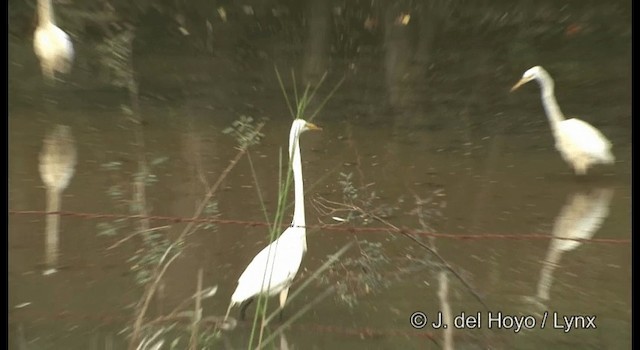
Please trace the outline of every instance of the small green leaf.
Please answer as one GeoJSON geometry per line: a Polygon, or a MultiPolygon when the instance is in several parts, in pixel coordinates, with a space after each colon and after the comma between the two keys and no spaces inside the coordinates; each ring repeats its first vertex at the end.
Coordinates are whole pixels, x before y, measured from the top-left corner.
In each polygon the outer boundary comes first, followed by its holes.
{"type": "Polygon", "coordinates": [[[169,159],[169,157],[165,156],[161,157],[158,157],[151,161],[151,166],[155,166],[159,165],[163,163],[169,159]]]}
{"type": "Polygon", "coordinates": [[[113,236],[117,234],[117,232],[116,228],[112,225],[108,223],[102,222],[101,222],[97,224],[98,235],[111,236],[113,236]]]}
{"type": "Polygon", "coordinates": [[[121,162],[117,161],[113,161],[101,165],[102,168],[106,170],[119,170],[122,164],[121,162]]]}

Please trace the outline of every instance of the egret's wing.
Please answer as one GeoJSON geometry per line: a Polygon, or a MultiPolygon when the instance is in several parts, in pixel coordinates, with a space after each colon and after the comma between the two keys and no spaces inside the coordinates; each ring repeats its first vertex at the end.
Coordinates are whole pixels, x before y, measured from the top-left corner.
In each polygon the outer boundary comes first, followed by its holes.
{"type": "Polygon", "coordinates": [[[287,276],[286,274],[279,273],[280,269],[274,269],[282,264],[280,261],[284,255],[281,251],[285,250],[284,243],[281,246],[281,242],[277,240],[261,250],[253,259],[239,278],[238,282],[241,283],[247,281],[252,281],[261,280],[264,275],[265,283],[269,280],[268,272],[271,272],[271,281],[285,280],[287,276]]]}
{"type": "Polygon", "coordinates": [[[281,251],[282,246],[274,247],[275,241],[258,253],[247,267],[238,280],[238,284],[231,298],[232,303],[239,303],[249,298],[268,291],[278,292],[282,286],[289,282],[289,277],[287,273],[283,273],[277,269],[278,264],[277,261],[279,255],[276,253],[276,249],[281,251]]]}
{"type": "Polygon", "coordinates": [[[58,70],[63,73],[67,73],[70,71],[74,57],[74,50],[72,42],[68,34],[58,27],[54,25],[53,30],[55,33],[54,37],[56,40],[56,44],[62,52],[60,59],[62,60],[58,66],[58,70]]]}
{"type": "Polygon", "coordinates": [[[563,135],[563,141],[572,143],[573,147],[580,150],[591,157],[598,159],[606,159],[613,158],[610,153],[611,143],[600,131],[588,123],[578,119],[573,118],[563,121],[560,125],[560,131],[563,135]]]}
{"type": "Polygon", "coordinates": [[[40,26],[36,28],[34,35],[34,48],[36,55],[40,58],[45,57],[48,53],[52,51],[51,47],[52,43],[46,30],[45,27],[40,26]]]}
{"type": "Polygon", "coordinates": [[[290,283],[295,276],[299,268],[302,258],[303,251],[300,247],[295,246],[295,241],[284,239],[282,236],[264,248],[258,253],[247,267],[238,280],[239,286],[246,283],[256,286],[256,293],[259,292],[258,287],[262,280],[263,290],[269,289],[272,290],[277,289],[280,285],[290,283]]]}

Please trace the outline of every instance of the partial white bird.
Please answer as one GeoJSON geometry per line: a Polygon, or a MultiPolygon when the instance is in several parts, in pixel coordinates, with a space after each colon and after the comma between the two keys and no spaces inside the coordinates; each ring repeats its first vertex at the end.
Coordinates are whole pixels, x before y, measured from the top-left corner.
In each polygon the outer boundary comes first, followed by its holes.
{"type": "Polygon", "coordinates": [[[522,77],[511,89],[512,92],[522,85],[532,80],[537,80],[541,88],[541,97],[545,111],[550,123],[555,140],[555,146],[565,161],[571,165],[577,175],[584,175],[589,167],[597,163],[610,164],[616,162],[611,150],[611,142],[596,128],[586,122],[576,118],[566,119],[558,106],[554,93],[554,83],[547,71],[540,66],[536,66],[527,70],[522,77]]]}
{"type": "Polygon", "coordinates": [[[70,71],[74,56],[74,52],[73,45],[68,35],[61,29],[55,25],[51,0],[38,0],[38,24],[34,36],[34,50],[40,62],[42,72],[47,80],[52,81],[55,76],[55,72],[66,73],[70,71]]]}
{"type": "Polygon", "coordinates": [[[255,297],[261,294],[269,296],[280,294],[280,309],[282,310],[286,301],[290,285],[295,277],[307,248],[306,240],[304,196],[301,158],[299,143],[299,137],[306,130],[322,130],[318,126],[301,119],[295,119],[292,125],[289,138],[289,155],[292,166],[294,185],[294,213],[291,226],[284,231],[281,236],[259,252],[253,259],[239,278],[237,287],[232,296],[227,315],[232,307],[237,304],[241,304],[240,319],[244,319],[245,310],[255,297]]]}

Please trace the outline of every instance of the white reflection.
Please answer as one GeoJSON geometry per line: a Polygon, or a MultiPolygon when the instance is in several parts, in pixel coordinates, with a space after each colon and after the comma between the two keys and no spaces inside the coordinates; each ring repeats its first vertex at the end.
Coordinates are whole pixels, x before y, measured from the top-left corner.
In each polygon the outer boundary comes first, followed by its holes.
{"type": "MultiPolygon", "coordinates": [[[[449,301],[449,280],[447,271],[443,270],[439,272],[439,278],[440,288],[438,292],[438,297],[440,301],[441,306],[442,318],[442,324],[453,325],[453,321],[451,307],[449,301]]],[[[450,350],[454,349],[453,340],[453,331],[454,327],[450,326],[444,329],[444,335],[443,350],[450,350]]]]}
{"type": "MultiPolygon", "coordinates": [[[[578,192],[570,196],[567,202],[556,219],[553,230],[553,237],[562,237],[578,239],[590,239],[600,227],[602,223],[609,213],[609,208],[613,195],[614,190],[606,188],[599,188],[593,190],[587,194],[578,192]]],[[[576,249],[583,242],[572,240],[552,239],[540,274],[540,278],[538,283],[536,296],[537,302],[543,304],[550,299],[550,290],[553,283],[553,273],[559,262],[563,253],[576,249]]]]}
{"type": "Polygon", "coordinates": [[[289,350],[293,348],[291,347],[290,347],[284,332],[281,332],[280,335],[280,345],[279,349],[282,350],[289,350]]]}
{"type": "MultiPolygon", "coordinates": [[[[77,159],[77,153],[74,139],[70,127],[62,125],[56,125],[50,133],[43,139],[43,148],[39,156],[39,169],[41,178],[45,185],[47,190],[47,212],[56,212],[60,210],[60,204],[62,192],[66,189],[74,173],[77,159]]],[[[45,254],[46,269],[44,274],[48,274],[55,273],[57,264],[59,244],[59,215],[46,215],[46,231],[45,254]]]]}
{"type": "Polygon", "coordinates": [[[18,340],[17,339],[18,345],[18,349],[21,350],[28,350],[29,348],[29,343],[26,338],[24,330],[24,325],[23,323],[19,323],[17,331],[18,335],[17,334],[18,340]]]}

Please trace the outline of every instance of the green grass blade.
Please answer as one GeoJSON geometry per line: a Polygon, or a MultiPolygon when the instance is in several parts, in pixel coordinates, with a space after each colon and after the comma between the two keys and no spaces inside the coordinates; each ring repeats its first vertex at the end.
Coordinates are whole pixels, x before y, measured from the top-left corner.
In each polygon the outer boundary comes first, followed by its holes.
{"type": "MultiPolygon", "coordinates": [[[[335,253],[330,256],[328,260],[309,277],[291,294],[287,300],[288,303],[297,296],[312,282],[321,274],[326,270],[334,263],[353,245],[353,241],[348,243],[335,253]]],[[[277,310],[270,315],[266,320],[267,324],[274,317],[278,314],[279,310],[277,310]]]]}
{"type": "Polygon", "coordinates": [[[256,186],[256,190],[265,219],[268,225],[271,227],[271,226],[267,209],[265,205],[264,199],[259,185],[257,176],[250,154],[247,150],[246,154],[250,167],[255,186],[256,186]]]}
{"type": "Polygon", "coordinates": [[[311,302],[307,304],[303,307],[291,317],[288,319],[272,333],[262,341],[262,348],[266,347],[272,341],[290,325],[313,307],[318,303],[323,300],[327,297],[335,290],[335,286],[331,286],[325,290],[322,294],[317,297],[311,302]]]}
{"type": "Polygon", "coordinates": [[[311,122],[324,106],[328,100],[332,97],[336,90],[341,86],[345,79],[345,76],[343,76],[338,83],[327,96],[323,101],[318,108],[311,116],[308,120],[311,122]]]}
{"type": "Polygon", "coordinates": [[[285,99],[288,108],[293,119],[294,118],[295,120],[295,114],[294,114],[292,106],[288,98],[288,94],[287,94],[283,83],[279,72],[277,68],[278,67],[274,65],[274,67],[278,80],[281,89],[285,99]]]}
{"type": "MultiPolygon", "coordinates": [[[[296,79],[295,77],[295,73],[293,69],[293,68],[291,69],[292,83],[293,85],[295,102],[297,107],[300,105],[300,101],[298,96],[296,79]]],[[[294,117],[296,118],[299,116],[297,115],[294,117]]]]}
{"type": "Polygon", "coordinates": [[[327,74],[326,70],[325,72],[316,86],[309,97],[309,102],[311,102],[316,93],[325,80],[327,75],[327,74]]]}

